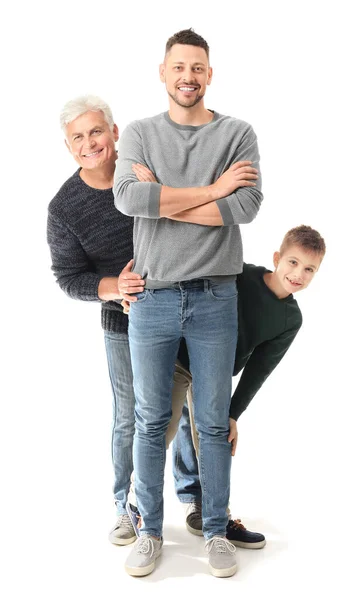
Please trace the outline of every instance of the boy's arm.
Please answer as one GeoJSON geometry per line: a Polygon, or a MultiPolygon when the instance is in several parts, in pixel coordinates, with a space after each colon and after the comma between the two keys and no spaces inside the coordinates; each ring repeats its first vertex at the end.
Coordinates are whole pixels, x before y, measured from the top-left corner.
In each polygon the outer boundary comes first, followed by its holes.
{"type": "Polygon", "coordinates": [[[230,195],[235,190],[244,186],[255,187],[256,179],[256,173],[250,163],[250,159],[244,157],[228,168],[216,182],[207,186],[187,188],[174,188],[155,182],[139,182],[132,168],[132,164],[146,165],[142,140],[136,124],[134,123],[127,127],[120,138],[119,155],[116,166],[113,190],[116,208],[126,215],[153,218],[167,217],[189,209],[211,203],[230,195]]]}
{"type": "Polygon", "coordinates": [[[231,400],[230,411],[230,417],[237,420],[247,407],[267,378],[279,363],[287,351],[294,339],[302,323],[299,323],[297,327],[286,331],[275,339],[264,342],[255,348],[244,368],[237,386],[231,400]]]}

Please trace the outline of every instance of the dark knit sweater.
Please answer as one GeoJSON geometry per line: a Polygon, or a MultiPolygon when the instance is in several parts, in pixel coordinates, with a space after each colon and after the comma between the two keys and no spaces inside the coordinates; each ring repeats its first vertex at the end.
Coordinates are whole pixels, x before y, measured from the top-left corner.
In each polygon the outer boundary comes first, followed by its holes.
{"type": "MultiPolygon", "coordinates": [[[[71,298],[88,301],[101,301],[98,297],[98,286],[101,279],[106,276],[118,276],[122,269],[133,256],[133,218],[123,215],[115,208],[112,188],[104,190],[96,189],[89,186],[79,177],[79,169],[64,184],[49,205],[48,216],[47,237],[52,259],[52,269],[60,286],[71,298]]],[[[124,315],[120,302],[102,302],[102,328],[114,332],[127,332],[128,324],[128,316],[124,315]]]]}
{"type": "MultiPolygon", "coordinates": [[[[282,359],[295,337],[302,323],[302,315],[297,303],[291,293],[287,298],[280,299],[271,291],[265,283],[263,277],[268,270],[259,266],[244,264],[243,271],[238,277],[238,291],[239,334],[234,369],[234,376],[243,370],[240,379],[232,397],[230,409],[230,417],[237,420],[247,407],[266,379],[282,359]]],[[[189,362],[186,348],[182,342],[179,354],[179,359],[185,367],[189,369],[189,362]]]]}

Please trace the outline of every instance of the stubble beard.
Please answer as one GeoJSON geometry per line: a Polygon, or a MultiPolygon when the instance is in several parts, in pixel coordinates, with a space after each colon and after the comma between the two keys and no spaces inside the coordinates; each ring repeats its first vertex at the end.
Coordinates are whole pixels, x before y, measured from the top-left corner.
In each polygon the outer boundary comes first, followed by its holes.
{"type": "Polygon", "coordinates": [[[168,94],[172,99],[175,103],[181,107],[186,108],[190,108],[194,106],[200,102],[203,99],[204,95],[200,95],[200,94],[189,104],[180,102],[176,94],[171,94],[169,91],[168,94]]]}

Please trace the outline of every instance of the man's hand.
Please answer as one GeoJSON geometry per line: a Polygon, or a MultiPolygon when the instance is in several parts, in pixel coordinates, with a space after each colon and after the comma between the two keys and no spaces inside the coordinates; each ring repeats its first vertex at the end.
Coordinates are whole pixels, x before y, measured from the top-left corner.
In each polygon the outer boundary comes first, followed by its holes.
{"type": "Polygon", "coordinates": [[[229,424],[230,430],[228,438],[228,442],[231,443],[232,447],[231,454],[233,456],[235,456],[238,438],[237,423],[234,419],[230,418],[229,419],[229,424]]]}
{"type": "Polygon", "coordinates": [[[135,294],[143,291],[145,282],[144,281],[139,274],[133,273],[131,270],[134,262],[132,258],[123,269],[120,274],[117,283],[119,292],[121,298],[129,302],[134,302],[138,299],[136,297],[129,294],[135,294]]]}
{"type": "Polygon", "coordinates": [[[121,304],[123,308],[123,313],[128,315],[129,313],[130,307],[130,303],[128,301],[124,300],[122,300],[121,304]]]}
{"type": "Polygon", "coordinates": [[[211,187],[217,197],[216,199],[224,198],[232,193],[238,188],[247,186],[252,187],[256,186],[255,179],[258,179],[258,170],[255,168],[250,166],[252,161],[241,161],[235,163],[226,171],[219,178],[211,187]]]}
{"type": "Polygon", "coordinates": [[[156,183],[157,181],[154,175],[150,170],[150,169],[141,164],[137,163],[136,164],[132,164],[132,170],[140,182],[154,182],[156,183]]]}

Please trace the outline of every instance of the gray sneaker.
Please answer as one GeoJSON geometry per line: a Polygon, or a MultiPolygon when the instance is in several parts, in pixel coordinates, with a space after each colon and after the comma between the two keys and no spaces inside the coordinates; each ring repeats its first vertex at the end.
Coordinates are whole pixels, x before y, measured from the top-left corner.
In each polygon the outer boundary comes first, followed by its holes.
{"type": "Polygon", "coordinates": [[[133,576],[144,576],[149,574],[154,570],[156,559],[160,556],[162,549],[163,539],[158,540],[148,535],[143,535],[138,538],[132,550],[127,558],[125,565],[125,569],[127,573],[133,576]]]}
{"type": "Polygon", "coordinates": [[[186,511],[186,526],[188,531],[194,535],[203,536],[202,527],[202,503],[199,501],[195,501],[188,504],[186,511]]]}
{"type": "Polygon", "coordinates": [[[111,543],[118,545],[127,545],[133,543],[136,539],[136,535],[129,517],[126,513],[119,516],[115,525],[109,534],[109,539],[111,543]]]}
{"type": "Polygon", "coordinates": [[[237,563],[234,555],[236,550],[235,546],[224,537],[219,536],[215,536],[206,542],[205,548],[209,555],[209,567],[212,574],[217,577],[229,577],[235,574],[237,570],[237,563]]]}

